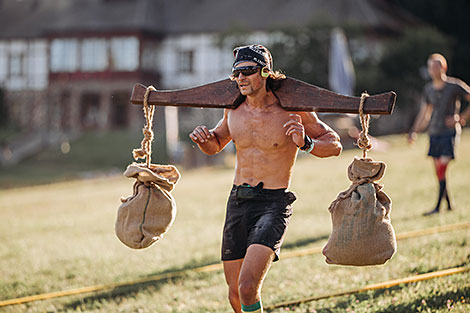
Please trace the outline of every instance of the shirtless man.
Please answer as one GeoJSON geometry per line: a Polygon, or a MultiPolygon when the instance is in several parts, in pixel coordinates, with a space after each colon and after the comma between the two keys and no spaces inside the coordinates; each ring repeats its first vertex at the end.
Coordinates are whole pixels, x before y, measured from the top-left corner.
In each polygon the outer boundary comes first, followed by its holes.
{"type": "Polygon", "coordinates": [[[460,112],[461,110],[460,100],[463,99],[470,101],[470,87],[461,80],[446,75],[447,67],[447,60],[440,54],[435,53],[429,56],[427,63],[427,68],[432,81],[426,84],[423,93],[423,101],[419,112],[409,133],[409,142],[413,143],[417,136],[416,133],[422,129],[428,124],[428,130],[430,141],[428,155],[432,157],[437,178],[439,185],[439,189],[436,206],[430,211],[424,213],[425,216],[439,213],[441,201],[445,197],[447,204],[447,209],[452,211],[452,206],[447,186],[446,174],[448,165],[454,157],[454,151],[456,139],[460,134],[461,128],[470,117],[470,105],[464,112],[460,112]]]}
{"type": "Polygon", "coordinates": [[[236,81],[241,94],[245,99],[236,109],[225,109],[223,117],[211,131],[205,126],[197,126],[189,136],[204,153],[211,155],[218,153],[232,140],[236,147],[236,162],[234,184],[228,200],[222,247],[222,258],[225,276],[229,289],[229,300],[234,312],[263,312],[260,295],[262,283],[273,261],[278,261],[280,248],[292,213],[292,204],[296,198],[294,194],[288,190],[296,157],[299,149],[319,157],[338,156],[342,150],[339,136],[313,113],[302,112],[294,113],[282,109],[272,91],[274,83],[281,83],[285,76],[272,70],[272,58],[270,53],[263,45],[250,45],[234,49],[234,60],[231,78],[236,81]]]}

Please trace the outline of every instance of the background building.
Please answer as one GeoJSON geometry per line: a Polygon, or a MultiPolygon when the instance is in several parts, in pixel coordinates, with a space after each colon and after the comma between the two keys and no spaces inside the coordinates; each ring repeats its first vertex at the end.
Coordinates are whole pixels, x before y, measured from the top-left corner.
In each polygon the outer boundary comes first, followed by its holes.
{"type": "MultiPolygon", "coordinates": [[[[152,84],[158,89],[174,89],[198,85],[227,77],[230,71],[233,46],[255,42],[273,46],[275,53],[275,67],[289,57],[287,34],[309,28],[318,29],[318,37],[328,36],[334,25],[356,30],[357,36],[349,42],[353,59],[379,58],[383,50],[383,42],[395,39],[406,27],[416,24],[412,17],[383,0],[360,0],[352,2],[345,0],[258,0],[255,7],[252,1],[183,0],[179,1],[161,0],[71,0],[66,1],[44,0],[0,1],[0,86],[3,90],[3,108],[6,122],[29,132],[28,139],[23,139],[32,149],[24,149],[26,154],[58,138],[60,134],[76,136],[85,130],[119,128],[140,128],[143,123],[141,108],[129,103],[130,92],[135,83],[152,84]]],[[[187,134],[198,124],[214,125],[222,114],[221,110],[158,108],[156,120],[158,143],[168,147],[173,157],[188,144],[187,134]]],[[[313,50],[311,60],[306,59],[301,70],[313,72],[317,68],[307,65],[315,60],[313,50]]],[[[205,162],[204,156],[194,150],[189,158],[205,162]]],[[[299,79],[297,73],[286,73],[299,79]]],[[[319,82],[308,81],[326,87],[319,82]]]]}

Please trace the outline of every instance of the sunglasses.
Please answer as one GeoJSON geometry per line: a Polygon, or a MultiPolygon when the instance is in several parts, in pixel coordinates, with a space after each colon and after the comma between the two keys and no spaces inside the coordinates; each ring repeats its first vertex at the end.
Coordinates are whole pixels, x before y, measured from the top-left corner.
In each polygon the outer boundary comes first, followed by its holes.
{"type": "Polygon", "coordinates": [[[254,74],[257,73],[259,68],[261,68],[261,66],[243,66],[241,67],[233,68],[231,76],[233,79],[239,77],[240,73],[244,75],[245,76],[249,76],[254,74]]]}

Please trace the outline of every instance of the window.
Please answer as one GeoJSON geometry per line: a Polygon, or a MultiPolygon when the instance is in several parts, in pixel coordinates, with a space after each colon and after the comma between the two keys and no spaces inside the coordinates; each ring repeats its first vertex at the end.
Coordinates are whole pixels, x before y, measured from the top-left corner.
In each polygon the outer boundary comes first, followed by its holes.
{"type": "Polygon", "coordinates": [[[84,39],[81,44],[81,69],[84,71],[101,71],[106,69],[108,65],[107,52],[107,45],[106,40],[102,39],[84,39]]]}
{"type": "Polygon", "coordinates": [[[146,71],[157,71],[158,69],[158,45],[155,43],[151,42],[147,42],[142,44],[141,66],[141,68],[145,70],[146,71]]]}
{"type": "Polygon", "coordinates": [[[193,64],[194,54],[192,50],[187,50],[185,51],[181,51],[179,52],[178,63],[178,68],[179,72],[186,73],[192,73],[194,69],[193,68],[193,64]]]}
{"type": "Polygon", "coordinates": [[[24,78],[26,75],[28,69],[25,63],[27,60],[26,58],[28,45],[26,41],[19,40],[15,40],[10,43],[9,48],[8,56],[9,58],[7,71],[10,78],[24,78]]]}
{"type": "Polygon", "coordinates": [[[2,85],[2,81],[6,79],[8,75],[9,67],[9,57],[7,49],[7,45],[1,42],[0,43],[0,85],[2,85]]]}
{"type": "Polygon", "coordinates": [[[54,39],[51,44],[51,72],[72,72],[77,70],[78,64],[78,44],[77,40],[73,39],[54,39]]]}
{"type": "Polygon", "coordinates": [[[24,55],[22,54],[12,54],[10,56],[9,71],[10,77],[14,77],[23,76],[24,72],[23,63],[24,59],[24,55]]]}
{"type": "Polygon", "coordinates": [[[138,68],[139,64],[139,40],[135,37],[119,37],[111,39],[111,57],[112,67],[114,70],[127,71],[134,71],[138,68]]]}

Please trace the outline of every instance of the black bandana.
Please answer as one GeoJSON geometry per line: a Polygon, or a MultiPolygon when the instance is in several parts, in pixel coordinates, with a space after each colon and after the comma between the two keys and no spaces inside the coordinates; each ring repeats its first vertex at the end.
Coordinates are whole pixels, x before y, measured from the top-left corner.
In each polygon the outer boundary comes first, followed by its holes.
{"type": "Polygon", "coordinates": [[[233,63],[233,68],[239,63],[249,61],[254,62],[263,67],[267,67],[271,72],[273,64],[271,54],[268,49],[261,45],[248,45],[235,48],[233,51],[235,59],[233,63]]]}

